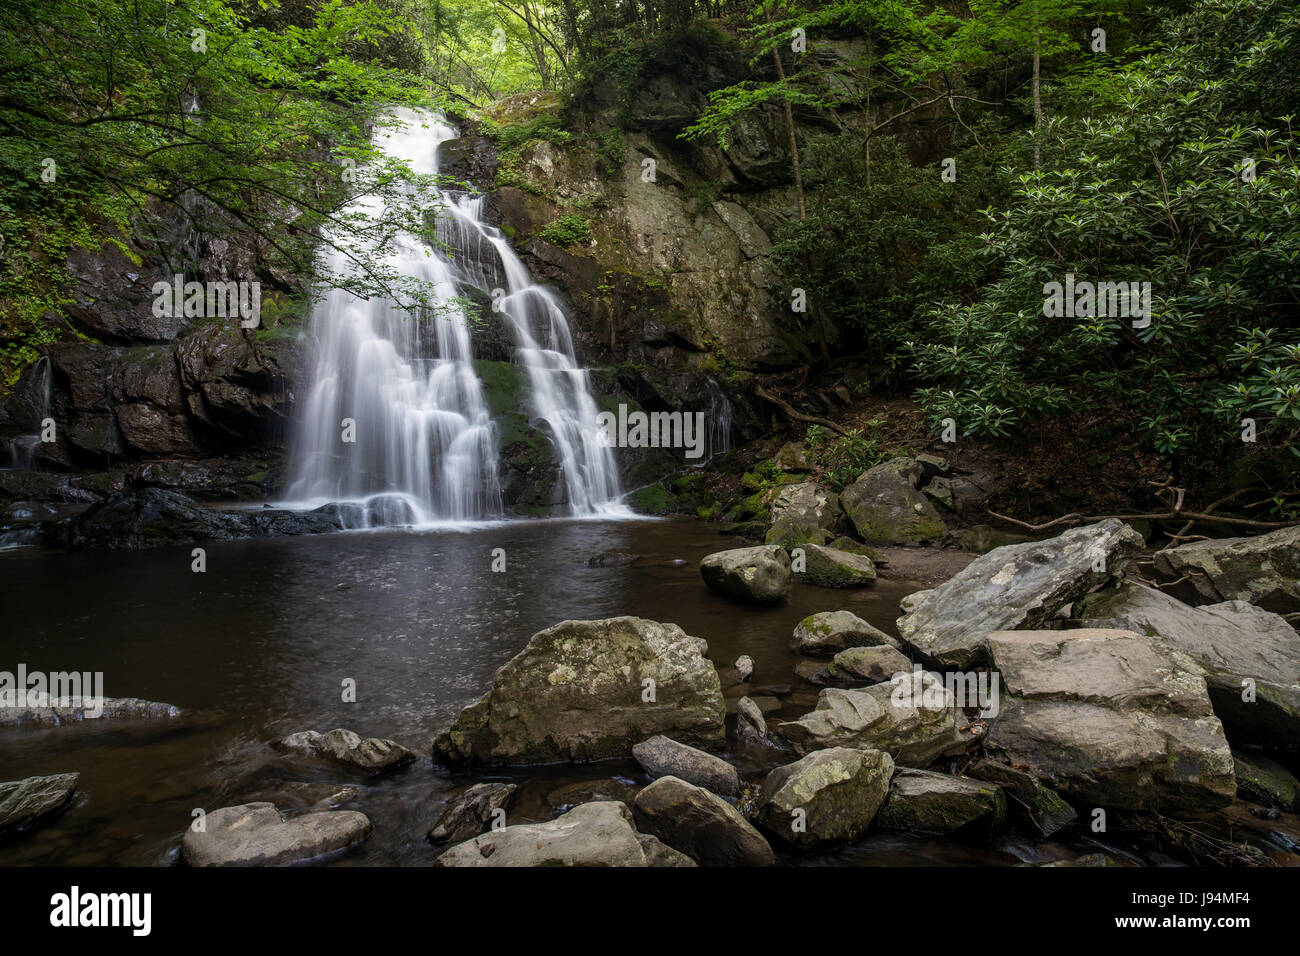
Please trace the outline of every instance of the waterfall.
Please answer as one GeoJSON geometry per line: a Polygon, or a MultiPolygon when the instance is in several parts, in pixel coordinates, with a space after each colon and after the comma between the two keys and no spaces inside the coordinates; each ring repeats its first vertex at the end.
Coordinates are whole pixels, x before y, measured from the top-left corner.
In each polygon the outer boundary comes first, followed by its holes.
{"type": "MultiPolygon", "coordinates": [[[[451,248],[445,253],[414,236],[398,236],[387,262],[401,274],[423,280],[433,288],[432,305],[417,319],[388,299],[363,300],[341,289],[331,289],[314,309],[310,323],[315,342],[315,371],[299,417],[292,454],[290,497],[306,507],[336,501],[348,527],[471,521],[502,516],[496,431],[474,367],[469,325],[459,297],[467,284],[494,296],[516,339],[516,359],[527,372],[534,421],[551,439],[566,485],[570,512],[575,515],[624,514],[612,450],[602,447],[588,373],[577,365],[566,314],[551,294],[535,284],[500,232],[481,222],[481,199],[439,190],[438,237],[451,248]],[[344,419],[353,421],[352,442],[343,441],[344,419]]],[[[422,174],[436,174],[438,147],[459,134],[439,116],[399,109],[404,128],[381,132],[385,150],[422,174]]],[[[361,198],[356,209],[372,214],[378,211],[376,200],[361,198]]],[[[339,252],[331,251],[333,270],[347,267],[339,252]]]]}
{"type": "Polygon", "coordinates": [[[709,409],[707,417],[708,427],[706,439],[706,463],[717,455],[725,453],[731,449],[732,406],[722,389],[712,377],[706,377],[706,388],[709,398],[709,409]]]}
{"type": "Polygon", "coordinates": [[[52,387],[51,364],[48,356],[42,356],[34,364],[30,373],[31,379],[26,388],[26,393],[32,396],[33,403],[32,408],[37,427],[36,434],[18,436],[4,440],[0,447],[0,468],[30,470],[36,468],[37,453],[41,444],[41,422],[49,416],[52,403],[52,387]]]}

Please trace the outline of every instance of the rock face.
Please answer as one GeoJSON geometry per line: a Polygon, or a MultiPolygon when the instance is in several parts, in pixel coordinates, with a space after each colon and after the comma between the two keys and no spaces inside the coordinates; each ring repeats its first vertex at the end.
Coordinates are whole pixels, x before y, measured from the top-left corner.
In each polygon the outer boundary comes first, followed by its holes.
{"type": "Polygon", "coordinates": [[[1279,616],[1237,599],[1195,609],[1161,592],[1126,580],[1117,587],[1092,594],[1078,602],[1073,612],[1091,627],[1126,629],[1157,637],[1183,652],[1204,668],[1213,708],[1225,725],[1271,746],[1300,751],[1300,636],[1279,616]],[[1248,681],[1255,691],[1254,700],[1242,700],[1248,681]]]}
{"type": "Polygon", "coordinates": [[[701,575],[709,588],[728,597],[745,602],[767,604],[780,602],[788,596],[791,580],[790,556],[779,546],[764,546],[729,550],[708,555],[701,562],[701,575]]]}
{"type": "Polygon", "coordinates": [[[1276,807],[1294,812],[1300,809],[1300,780],[1275,761],[1259,755],[1234,752],[1235,772],[1239,796],[1268,807],[1276,807]]]}
{"type": "Polygon", "coordinates": [[[471,787],[452,800],[426,835],[431,843],[437,844],[462,842],[482,833],[490,827],[497,810],[504,809],[517,789],[517,785],[498,783],[480,783],[471,787]]]}
{"type": "Polygon", "coordinates": [[[1074,822],[1078,817],[1077,812],[1054,791],[1044,786],[1032,775],[990,759],[985,759],[976,762],[965,771],[969,777],[1001,785],[1016,798],[1011,805],[1012,811],[1027,818],[1031,828],[1044,836],[1050,836],[1074,822]]]}
{"type": "Polygon", "coordinates": [[[333,760],[346,766],[372,773],[380,773],[404,767],[416,761],[416,753],[391,740],[375,738],[362,738],[353,731],[337,728],[324,734],[314,731],[296,733],[276,741],[273,746],[282,753],[304,753],[333,760]]]}
{"type": "Polygon", "coordinates": [[[1001,547],[980,557],[951,579],[930,591],[897,623],[903,643],[927,660],[951,669],[964,669],[987,661],[986,635],[992,631],[1034,628],[1050,619],[1060,608],[1087,593],[1092,588],[1120,574],[1128,560],[1139,552],[1143,543],[1139,534],[1117,520],[1111,519],[1092,525],[1073,529],[1051,540],[1001,547]]]}
{"type": "Polygon", "coordinates": [[[861,538],[869,544],[893,544],[912,545],[941,543],[947,535],[947,530],[940,515],[928,498],[916,489],[924,471],[922,465],[914,459],[896,459],[871,468],[843,490],[840,497],[841,505],[861,538]]]}
{"type": "Polygon", "coordinates": [[[1300,610],[1300,525],[1253,537],[1241,537],[1191,542],[1155,553],[1154,560],[1157,571],[1171,579],[1188,576],[1203,599],[1213,602],[1240,600],[1285,613],[1300,610]]]}
{"type": "Polygon", "coordinates": [[[1086,630],[994,632],[987,641],[1003,687],[1001,713],[990,733],[989,748],[1005,753],[1013,766],[1025,769],[1071,800],[1120,809],[1203,809],[1227,805],[1235,793],[1232,758],[1219,721],[1213,714],[1201,669],[1186,656],[1144,636],[1125,630],[1086,630]]]}
{"type": "Polygon", "coordinates": [[[640,867],[666,865],[690,865],[666,849],[655,845],[659,842],[636,832],[632,825],[632,814],[624,804],[610,801],[587,803],[575,807],[560,817],[547,823],[513,825],[501,830],[482,834],[450,848],[437,859],[434,865],[441,867],[523,867],[546,866],[579,867],[640,867]]]}
{"type": "Polygon", "coordinates": [[[55,775],[30,777],[17,781],[0,783],[0,833],[32,827],[42,822],[66,806],[76,792],[79,773],[65,773],[55,775]]]}
{"type": "Polygon", "coordinates": [[[173,705],[134,698],[103,698],[99,700],[77,696],[52,698],[43,695],[39,700],[18,707],[0,706],[0,727],[33,725],[50,726],[65,725],[86,720],[168,719],[178,717],[182,711],[173,705]]]}
{"type": "Polygon", "coordinates": [[[812,656],[830,656],[850,647],[895,646],[897,641],[847,610],[816,613],[800,621],[792,635],[790,647],[795,652],[812,656]]]}
{"type": "Polygon", "coordinates": [[[830,588],[853,588],[870,586],[876,579],[875,566],[869,558],[824,546],[810,543],[799,546],[804,550],[804,570],[798,574],[805,582],[816,586],[830,588]]]}
{"type": "Polygon", "coordinates": [[[637,828],[644,833],[650,833],[669,846],[689,856],[703,866],[766,866],[774,863],[774,855],[766,840],[725,800],[708,791],[671,776],[658,779],[640,792],[633,805],[637,828]]]}
{"type": "Polygon", "coordinates": [[[809,543],[824,544],[832,537],[831,532],[840,516],[841,510],[838,496],[813,482],[804,482],[782,487],[771,505],[772,524],[766,534],[765,543],[789,549],[809,543]]]}
{"type": "Polygon", "coordinates": [[[342,810],[311,813],[286,820],[271,803],[253,803],[219,809],[206,815],[204,832],[187,831],[182,842],[183,859],[191,866],[273,866],[310,860],[345,848],[364,840],[372,830],[370,820],[360,812],[342,810]]]}
{"type": "Polygon", "coordinates": [[[882,645],[873,647],[853,647],[837,653],[830,664],[831,674],[847,676],[852,679],[874,684],[891,680],[896,674],[912,672],[913,663],[900,652],[892,647],[882,645]]]}
{"type": "Polygon", "coordinates": [[[835,747],[816,751],[791,764],[773,770],[766,778],[754,818],[767,830],[787,842],[805,848],[856,840],[867,830],[888,795],[895,764],[889,755],[877,750],[835,747]]]}
{"type": "Polygon", "coordinates": [[[955,698],[934,675],[926,674],[922,679],[925,691],[929,691],[932,700],[896,693],[895,682],[858,690],[826,689],[821,692],[815,709],[797,720],[781,723],[774,729],[801,754],[832,747],[845,747],[882,750],[890,754],[897,765],[923,768],[942,756],[961,753],[976,739],[967,728],[967,722],[957,709],[955,698]]]}
{"type": "Polygon", "coordinates": [[[451,727],[434,741],[434,756],[453,763],[518,764],[595,760],[629,755],[633,745],[663,732],[684,743],[720,748],[724,741],[725,708],[717,672],[705,656],[706,642],[686,635],[679,626],[630,617],[588,621],[565,621],[533,635],[525,649],[498,670],[491,689],[481,700],[462,711],[451,727]]]}
{"type": "Polygon", "coordinates": [[[650,777],[654,778],[673,776],[723,796],[735,797],[739,794],[740,782],[736,768],[722,759],[699,749],[681,744],[667,737],[659,735],[632,747],[632,755],[650,777]]]}
{"type": "Polygon", "coordinates": [[[890,787],[887,801],[877,817],[878,825],[894,829],[951,833],[970,828],[995,829],[1006,816],[1006,798],[1001,787],[951,775],[907,768],[899,769],[890,787]]]}

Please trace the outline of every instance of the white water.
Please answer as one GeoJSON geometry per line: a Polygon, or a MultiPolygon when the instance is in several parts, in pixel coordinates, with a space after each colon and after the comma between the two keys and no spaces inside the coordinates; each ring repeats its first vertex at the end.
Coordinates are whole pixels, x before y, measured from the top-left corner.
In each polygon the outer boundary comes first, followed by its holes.
{"type": "MultiPolygon", "coordinates": [[[[527,371],[534,422],[550,435],[563,475],[571,515],[624,515],[613,452],[602,445],[587,372],[577,365],[566,315],[550,293],[535,284],[500,232],[481,222],[481,199],[440,192],[439,238],[454,248],[450,259],[412,235],[399,237],[389,261],[401,274],[432,282],[437,306],[417,321],[389,300],[363,300],[338,288],[330,291],[312,313],[317,363],[295,437],[290,497],[302,507],[346,501],[345,520],[350,527],[475,521],[500,517],[503,511],[498,479],[497,433],[473,367],[468,319],[452,301],[467,283],[496,295],[517,341],[516,359],[527,371]],[[355,421],[355,443],[342,441],[343,418],[355,421]]],[[[421,174],[437,173],[437,147],[459,134],[439,117],[402,110],[405,129],[383,132],[385,148],[421,174]]],[[[379,211],[375,200],[361,199],[357,208],[373,215],[379,211]]],[[[341,271],[346,265],[333,250],[331,266],[341,271]]]]}

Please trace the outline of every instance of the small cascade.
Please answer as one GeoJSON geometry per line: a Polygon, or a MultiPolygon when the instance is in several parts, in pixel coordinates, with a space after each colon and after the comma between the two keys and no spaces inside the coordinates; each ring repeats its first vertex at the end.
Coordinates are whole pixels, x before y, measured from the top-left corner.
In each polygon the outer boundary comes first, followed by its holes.
{"type": "Polygon", "coordinates": [[[32,470],[37,468],[37,454],[41,444],[40,423],[49,416],[52,403],[52,382],[51,365],[47,356],[43,356],[32,366],[32,380],[28,387],[35,396],[34,411],[38,429],[35,434],[19,436],[4,440],[0,445],[0,468],[32,470]]]}
{"type": "Polygon", "coordinates": [[[706,462],[716,456],[729,451],[732,447],[731,433],[733,416],[732,406],[719,384],[710,377],[706,377],[706,388],[709,398],[709,407],[706,419],[707,424],[705,458],[706,462]]]}

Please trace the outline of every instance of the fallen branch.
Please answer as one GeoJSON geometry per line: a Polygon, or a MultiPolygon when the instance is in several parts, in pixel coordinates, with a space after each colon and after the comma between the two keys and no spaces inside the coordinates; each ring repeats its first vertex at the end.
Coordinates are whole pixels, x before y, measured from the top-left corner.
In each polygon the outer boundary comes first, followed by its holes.
{"type": "Polygon", "coordinates": [[[1300,525],[1300,521],[1270,522],[1241,518],[1219,516],[1205,513],[1176,510],[1160,513],[1099,515],[1091,516],[1074,513],[1037,525],[1021,521],[998,513],[986,508],[986,513],[993,517],[1032,531],[1041,531],[1065,524],[1088,523],[1111,519],[1126,521],[1146,520],[1153,521],[1185,519],[1189,521],[1203,521],[1264,529],[1276,529],[1300,525]]]}
{"type": "Polygon", "coordinates": [[[806,423],[819,425],[834,431],[845,437],[851,437],[845,429],[830,420],[798,412],[784,401],[768,392],[761,385],[755,385],[755,395],[779,407],[787,416],[793,420],[806,423]]]}

